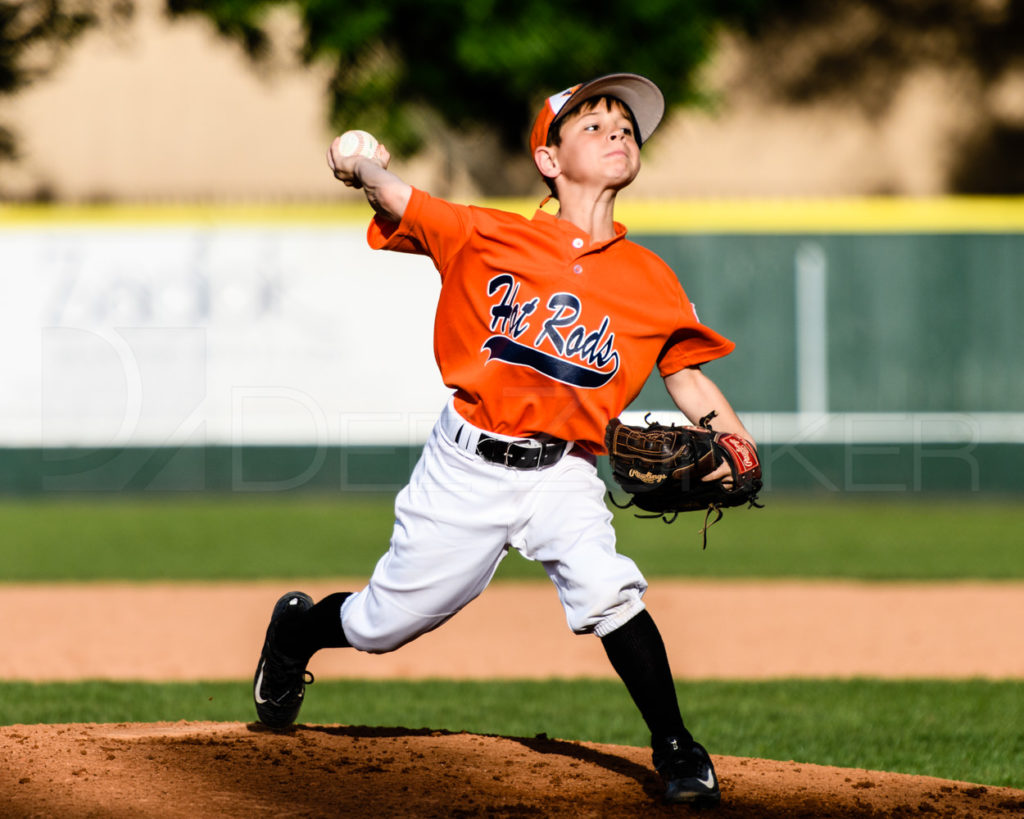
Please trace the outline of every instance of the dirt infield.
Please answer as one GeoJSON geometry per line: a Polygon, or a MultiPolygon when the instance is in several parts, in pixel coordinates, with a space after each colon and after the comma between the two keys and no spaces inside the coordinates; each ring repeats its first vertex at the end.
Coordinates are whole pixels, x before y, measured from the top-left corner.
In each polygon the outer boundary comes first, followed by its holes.
{"type": "MultiPolygon", "coordinates": [[[[873,676],[883,678],[1024,678],[1024,629],[1007,629],[1004,624],[1024,622],[1024,583],[908,583],[689,581],[654,581],[645,598],[663,634],[674,673],[681,679],[873,676]]],[[[251,678],[269,614],[277,597],[291,587],[304,589],[317,599],[333,591],[358,588],[356,580],[312,583],[39,585],[3,588],[0,597],[0,679],[51,680],[102,678],[160,681],[186,679],[229,680],[251,678]]],[[[445,626],[392,654],[371,656],[350,651],[327,651],[315,656],[310,668],[318,678],[493,678],[612,677],[612,670],[597,639],[571,635],[552,587],[545,583],[496,583],[445,626]]]]}
{"type": "MultiPolygon", "coordinates": [[[[11,726],[0,730],[5,765],[0,768],[0,788],[7,797],[4,816],[299,817],[365,816],[370,817],[619,817],[689,815],[689,808],[661,806],[659,783],[644,749],[539,738],[519,739],[398,729],[314,726],[279,735],[239,724],[180,723],[143,725],[11,726]]],[[[936,779],[719,756],[715,760],[726,801],[714,814],[720,817],[789,817],[1018,817],[1024,813],[1024,791],[976,786],[936,779]]]]}
{"type": "MultiPolygon", "coordinates": [[[[647,749],[534,738],[510,738],[391,728],[306,726],[278,735],[251,724],[183,722],[174,724],[9,726],[0,728],[0,791],[4,817],[217,817],[296,816],[524,817],[529,816],[617,817],[689,814],[688,808],[663,806],[647,749]]],[[[1024,678],[1024,636],[1001,626],[1024,620],[1024,584],[657,583],[648,595],[679,677],[847,676],[1024,678]]],[[[7,587],[0,596],[0,619],[7,624],[0,646],[0,678],[9,679],[246,679],[251,675],[270,609],[283,584],[248,585],[82,585],[7,587]]],[[[496,584],[447,626],[389,657],[370,657],[349,651],[325,653],[312,666],[318,676],[417,677],[608,676],[609,670],[597,640],[569,635],[553,592],[542,584],[496,584]]],[[[715,756],[724,798],[716,817],[1006,817],[1024,815],[1024,791],[928,778],[785,762],[715,756]]],[[[347,584],[298,584],[317,597],[347,584]]]]}

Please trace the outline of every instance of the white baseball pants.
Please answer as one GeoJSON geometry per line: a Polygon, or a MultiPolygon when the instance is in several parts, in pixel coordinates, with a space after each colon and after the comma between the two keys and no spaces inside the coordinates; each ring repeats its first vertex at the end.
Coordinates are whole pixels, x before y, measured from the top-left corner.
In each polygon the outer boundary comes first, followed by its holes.
{"type": "MultiPolygon", "coordinates": [[[[535,470],[519,470],[488,462],[474,452],[480,430],[467,424],[448,403],[434,428],[408,484],[396,497],[396,520],[389,550],[380,558],[366,588],[348,597],[342,607],[342,624],[349,643],[360,651],[386,653],[443,624],[484,590],[510,547],[529,559],[541,562],[556,588],[572,632],[607,635],[641,611],[647,583],[632,559],[616,553],[612,516],[604,501],[605,486],[590,460],[570,453],[553,465],[535,470]],[[453,442],[460,428],[459,444],[453,442]]],[[[509,611],[508,618],[515,621],[516,611],[509,611]]]]}

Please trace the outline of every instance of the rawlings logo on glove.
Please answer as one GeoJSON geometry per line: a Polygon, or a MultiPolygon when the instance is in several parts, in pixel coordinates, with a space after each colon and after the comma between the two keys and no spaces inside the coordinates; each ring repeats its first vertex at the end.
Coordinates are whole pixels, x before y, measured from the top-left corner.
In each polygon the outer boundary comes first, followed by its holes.
{"type": "Polygon", "coordinates": [[[650,484],[659,483],[663,481],[667,478],[667,474],[657,474],[649,472],[641,473],[635,469],[629,469],[629,477],[638,479],[639,480],[646,484],[650,484]]]}
{"type": "Polygon", "coordinates": [[[620,508],[636,507],[652,514],[638,517],[660,517],[670,524],[680,512],[705,511],[705,524],[701,531],[706,549],[707,528],[722,517],[722,508],[745,505],[761,508],[756,498],[762,487],[761,470],[756,451],[751,443],[735,434],[716,432],[709,427],[714,411],[700,420],[700,426],[667,426],[649,422],[646,427],[624,425],[615,417],[606,427],[605,440],[614,479],[632,498],[625,504],[612,503],[620,508]],[[721,481],[703,482],[702,478],[717,469],[724,462],[730,466],[731,487],[721,481]]]}

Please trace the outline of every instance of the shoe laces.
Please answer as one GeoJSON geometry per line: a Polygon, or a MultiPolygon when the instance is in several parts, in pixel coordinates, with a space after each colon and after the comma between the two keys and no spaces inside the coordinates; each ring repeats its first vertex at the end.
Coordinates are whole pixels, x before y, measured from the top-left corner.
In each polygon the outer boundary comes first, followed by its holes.
{"type": "Polygon", "coordinates": [[[668,742],[665,747],[656,754],[655,766],[659,773],[669,779],[696,777],[701,776],[707,764],[704,755],[700,753],[697,746],[691,745],[682,746],[674,739],[668,742]]]}
{"type": "Polygon", "coordinates": [[[278,705],[303,696],[304,687],[315,682],[314,675],[306,669],[306,662],[284,654],[271,648],[267,653],[267,657],[263,669],[263,696],[268,700],[278,705]]]}

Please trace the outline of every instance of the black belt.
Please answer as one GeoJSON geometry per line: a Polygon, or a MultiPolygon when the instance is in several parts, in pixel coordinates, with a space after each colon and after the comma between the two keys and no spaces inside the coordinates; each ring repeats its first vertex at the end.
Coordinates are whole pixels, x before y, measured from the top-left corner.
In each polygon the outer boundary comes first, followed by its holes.
{"type": "Polygon", "coordinates": [[[509,441],[500,440],[481,433],[475,452],[488,461],[517,469],[535,469],[548,466],[559,461],[569,448],[569,442],[559,439],[545,439],[532,438],[509,441]]]}

